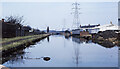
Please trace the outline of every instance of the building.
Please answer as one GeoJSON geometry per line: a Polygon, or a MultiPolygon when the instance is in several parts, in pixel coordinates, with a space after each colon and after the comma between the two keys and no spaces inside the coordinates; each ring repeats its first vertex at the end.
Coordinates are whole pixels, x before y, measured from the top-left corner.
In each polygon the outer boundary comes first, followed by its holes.
{"type": "Polygon", "coordinates": [[[96,25],[92,25],[88,24],[90,25],[80,26],[80,29],[82,29],[82,31],[87,31],[91,34],[100,32],[99,31],[99,28],[97,28],[101,25],[100,24],[96,25]]]}
{"type": "Polygon", "coordinates": [[[103,31],[110,30],[118,30],[118,27],[120,26],[112,24],[112,22],[109,23],[111,24],[107,24],[102,26],[96,27],[100,29],[99,31],[103,31]]]}
{"type": "Polygon", "coordinates": [[[24,32],[24,36],[30,35],[31,32],[33,32],[31,27],[29,26],[23,26],[24,32]]]}
{"type": "Polygon", "coordinates": [[[2,26],[2,38],[10,38],[20,36],[24,36],[33,35],[37,35],[42,33],[42,31],[41,33],[39,29],[33,29],[29,26],[24,26],[19,23],[17,23],[5,22],[3,18],[1,21],[0,19],[0,22],[2,26]]]}
{"type": "Polygon", "coordinates": [[[33,29],[33,34],[36,35],[41,34],[41,31],[38,29],[33,29]]]}
{"type": "Polygon", "coordinates": [[[120,19],[118,19],[119,22],[119,26],[118,25],[114,25],[111,21],[110,24],[103,25],[97,24],[99,25],[90,25],[90,24],[86,26],[80,26],[80,29],[84,30],[82,31],[87,31],[91,34],[98,33],[100,31],[113,30],[118,30],[119,29],[120,30],[119,28],[120,26],[120,19]]]}
{"type": "Polygon", "coordinates": [[[23,27],[19,24],[10,23],[8,22],[4,22],[4,19],[1,20],[2,26],[2,38],[9,38],[13,37],[22,36],[24,35],[24,31],[23,27]]]}
{"type": "Polygon", "coordinates": [[[80,35],[80,31],[82,31],[82,29],[72,29],[72,33],[70,34],[75,35],[80,35]]]}

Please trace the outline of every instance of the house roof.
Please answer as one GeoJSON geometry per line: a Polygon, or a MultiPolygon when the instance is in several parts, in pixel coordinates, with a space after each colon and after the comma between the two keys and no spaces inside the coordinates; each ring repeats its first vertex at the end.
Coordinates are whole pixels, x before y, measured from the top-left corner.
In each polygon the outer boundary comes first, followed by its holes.
{"type": "Polygon", "coordinates": [[[99,24],[97,25],[92,25],[82,26],[79,28],[91,28],[95,27],[100,26],[99,24]]]}

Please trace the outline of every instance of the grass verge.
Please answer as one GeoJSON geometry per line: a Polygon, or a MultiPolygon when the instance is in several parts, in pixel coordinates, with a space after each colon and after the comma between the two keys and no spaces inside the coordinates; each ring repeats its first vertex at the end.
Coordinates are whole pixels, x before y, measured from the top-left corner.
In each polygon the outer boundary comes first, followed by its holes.
{"type": "Polygon", "coordinates": [[[4,45],[1,46],[3,47],[0,47],[0,50],[7,50],[18,46],[27,45],[28,43],[32,43],[34,40],[44,38],[42,37],[47,37],[49,35],[47,34],[42,34],[40,35],[36,35],[26,36],[20,37],[10,38],[6,38],[2,40],[2,43],[4,43],[4,45]],[[5,44],[5,43],[6,43],[7,44],[5,44]]]}

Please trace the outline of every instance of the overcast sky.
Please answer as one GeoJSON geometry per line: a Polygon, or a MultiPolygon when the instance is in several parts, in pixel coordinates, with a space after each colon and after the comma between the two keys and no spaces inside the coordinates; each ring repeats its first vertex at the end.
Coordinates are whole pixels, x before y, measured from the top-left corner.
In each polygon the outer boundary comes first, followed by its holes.
{"type": "Polygon", "coordinates": [[[83,2],[116,2],[120,1],[120,0],[0,0],[3,2],[72,2],[76,1],[83,2]]]}
{"type": "MultiPolygon", "coordinates": [[[[50,28],[51,29],[61,30],[63,28],[63,24],[67,28],[71,28],[73,23],[72,24],[73,20],[73,15],[69,14],[74,10],[70,9],[74,6],[72,6],[72,2],[2,2],[2,17],[8,16],[11,15],[15,15],[24,16],[25,21],[24,25],[29,25],[34,28],[38,28],[43,30],[44,28],[45,30],[48,25],[50,28]],[[65,24],[64,24],[64,20],[65,20],[65,24]]],[[[99,24],[103,25],[105,24],[109,24],[111,20],[114,24],[117,24],[118,14],[118,3],[116,2],[81,2],[77,1],[80,3],[80,8],[81,8],[80,12],[83,14],[80,14],[80,23],[81,25],[92,24],[99,24]]],[[[68,1],[68,0],[64,0],[64,1],[68,1]]],[[[108,1],[112,1],[114,0],[110,0],[108,1]]],[[[117,1],[119,0],[115,0],[113,1],[117,1]]],[[[70,0],[70,1],[74,1],[72,0],[70,0]]],[[[48,0],[44,0],[46,1],[48,0]]],[[[92,1],[94,0],[90,0],[92,1]]],[[[99,1],[101,0],[97,0],[99,1]]],[[[1,20],[1,16],[0,18],[1,20]]]]}

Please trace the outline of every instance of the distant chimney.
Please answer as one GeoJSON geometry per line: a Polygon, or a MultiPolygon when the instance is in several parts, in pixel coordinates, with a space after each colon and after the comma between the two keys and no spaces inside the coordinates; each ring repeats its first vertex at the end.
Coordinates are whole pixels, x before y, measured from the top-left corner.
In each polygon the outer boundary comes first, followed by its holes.
{"type": "Polygon", "coordinates": [[[81,28],[81,25],[80,26],[81,28]]]}
{"type": "Polygon", "coordinates": [[[100,26],[100,24],[97,25],[100,26]]]}
{"type": "Polygon", "coordinates": [[[112,21],[110,21],[110,24],[112,24],[112,21]]]}
{"type": "Polygon", "coordinates": [[[47,33],[49,33],[49,27],[47,27],[47,33]]]}
{"type": "Polygon", "coordinates": [[[4,19],[1,20],[3,24],[4,20],[4,19]]]}

